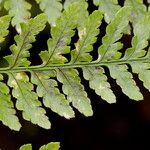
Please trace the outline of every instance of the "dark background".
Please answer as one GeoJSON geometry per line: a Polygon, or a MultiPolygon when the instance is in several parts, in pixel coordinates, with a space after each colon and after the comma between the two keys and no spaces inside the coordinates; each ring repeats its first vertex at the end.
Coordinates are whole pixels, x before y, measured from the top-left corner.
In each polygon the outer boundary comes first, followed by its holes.
{"type": "Polygon", "coordinates": [[[94,111],[93,117],[89,117],[87,118],[83,116],[76,111],[76,118],[69,120],[67,120],[53,113],[49,109],[47,112],[52,124],[52,129],[48,130],[43,129],[34,125],[27,121],[21,120],[23,126],[19,132],[12,131],[8,128],[0,124],[0,148],[3,150],[16,150],[22,145],[26,143],[33,143],[33,149],[37,150],[41,145],[46,144],[53,141],[57,141],[61,142],[61,150],[108,150],[112,149],[119,150],[149,150],[150,148],[149,140],[150,136],[150,102],[149,100],[150,94],[145,95],[144,101],[137,102],[130,100],[122,94],[116,95],[118,96],[118,100],[116,104],[108,104],[100,99],[99,97],[92,95],[91,96],[92,92],[89,93],[94,111]]]}
{"type": "MultiPolygon", "coordinates": [[[[111,77],[110,79],[109,71],[106,67],[105,70],[109,81],[114,92],[117,97],[117,102],[114,104],[109,104],[96,95],[94,91],[90,89],[87,81],[82,78],[82,73],[79,68],[80,76],[81,78],[89,97],[90,97],[93,108],[94,114],[92,117],[85,117],[77,111],[75,110],[76,114],[76,118],[67,120],[50,111],[50,109],[46,109],[48,117],[49,117],[52,124],[52,129],[48,130],[43,129],[26,121],[21,118],[21,112],[17,111],[17,115],[18,115],[22,125],[21,131],[17,132],[11,130],[7,127],[0,123],[0,149],[5,150],[14,150],[18,149],[22,144],[32,143],[33,149],[37,150],[41,146],[50,142],[54,142],[59,141],[61,144],[61,150],[108,150],[112,149],[119,150],[150,150],[150,99],[150,93],[143,86],[141,81],[139,81],[137,75],[133,75],[136,82],[144,96],[144,100],[138,102],[131,100],[122,93],[120,88],[117,86],[115,81],[111,77]]],[[[47,27],[44,32],[40,33],[37,37],[32,49],[30,50],[31,54],[30,60],[32,61],[32,65],[41,64],[38,54],[41,50],[47,49],[46,42],[50,35],[46,34],[45,33],[49,27],[47,27]]],[[[4,45],[7,45],[6,49],[0,52],[1,56],[9,54],[10,52],[8,49],[9,46],[14,43],[14,36],[16,33],[14,29],[10,25],[10,32],[6,42],[4,45]]],[[[124,49],[129,48],[132,36],[125,35],[121,40],[125,44],[124,49]]],[[[101,38],[105,33],[106,23],[103,22],[102,26],[100,27],[101,33],[98,38],[101,43],[101,38]]],[[[97,8],[89,0],[89,12],[91,12],[97,8]]],[[[99,45],[94,44],[94,48],[97,49],[99,45]]],[[[122,5],[124,1],[119,1],[120,5],[122,5]]],[[[77,36],[72,39],[76,40],[77,36]]],[[[35,7],[37,7],[35,3],[33,2],[35,7]]],[[[94,56],[94,53],[91,54],[94,56]]]]}

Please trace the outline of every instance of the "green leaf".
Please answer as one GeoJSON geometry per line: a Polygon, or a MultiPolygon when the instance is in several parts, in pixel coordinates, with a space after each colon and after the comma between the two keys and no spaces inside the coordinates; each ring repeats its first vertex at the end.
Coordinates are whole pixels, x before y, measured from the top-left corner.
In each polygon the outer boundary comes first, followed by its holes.
{"type": "Polygon", "coordinates": [[[39,150],[59,150],[60,146],[60,143],[56,142],[52,142],[48,144],[41,147],[39,150]]]}
{"type": "Polygon", "coordinates": [[[150,69],[149,71],[150,67],[150,64],[148,63],[136,63],[138,62],[135,63],[133,62],[130,64],[132,67],[133,72],[138,74],[139,79],[143,82],[145,88],[147,88],[150,92],[150,82],[149,78],[150,76],[150,69]]]}
{"type": "Polygon", "coordinates": [[[43,14],[41,14],[32,19],[27,23],[25,23],[21,24],[21,26],[22,32],[18,35],[15,36],[15,40],[16,44],[13,44],[10,48],[10,49],[12,53],[11,55],[5,57],[5,58],[8,62],[10,66],[8,67],[12,69],[12,68],[20,66],[29,66],[30,62],[27,60],[27,56],[28,58],[30,54],[28,50],[33,46],[29,43],[31,43],[35,42],[35,37],[38,33],[44,29],[46,22],[46,16],[43,14]]]}
{"type": "Polygon", "coordinates": [[[75,45],[76,49],[71,51],[71,63],[76,63],[84,61],[86,61],[90,62],[92,60],[92,56],[88,53],[91,52],[93,50],[93,46],[92,45],[96,42],[97,38],[95,37],[99,34],[99,30],[98,27],[100,26],[102,18],[102,15],[100,11],[95,11],[85,20],[84,21],[83,25],[78,28],[79,39],[75,45]]]}
{"type": "Polygon", "coordinates": [[[146,53],[147,52],[143,49],[146,48],[148,45],[148,40],[150,36],[150,15],[146,15],[138,21],[135,25],[133,30],[134,34],[134,37],[132,39],[132,47],[127,49],[125,53],[125,55],[123,59],[128,59],[126,60],[132,59],[139,58],[145,55],[146,53]]]}
{"type": "Polygon", "coordinates": [[[4,5],[5,9],[9,11],[9,15],[13,17],[12,21],[12,25],[17,27],[16,28],[16,29],[18,33],[21,33],[21,30],[20,23],[26,22],[30,17],[31,15],[29,11],[30,7],[31,9],[31,4],[30,4],[24,0],[6,0],[4,5]]]}
{"type": "Polygon", "coordinates": [[[22,110],[23,112],[23,118],[26,120],[31,121],[31,122],[40,126],[46,129],[49,129],[50,127],[50,123],[47,116],[45,116],[46,111],[42,108],[39,106],[41,106],[41,102],[38,100],[38,96],[37,95],[33,90],[33,86],[29,81],[29,79],[27,75],[23,72],[21,73],[13,73],[9,74],[9,76],[8,85],[13,88],[12,93],[12,94],[17,100],[16,106],[18,110],[22,110]]]}
{"type": "Polygon", "coordinates": [[[47,72],[32,72],[32,76],[31,79],[32,83],[36,84],[37,86],[37,87],[36,91],[39,97],[43,97],[43,102],[45,106],[51,108],[51,110],[55,112],[61,116],[65,117],[65,118],[69,119],[73,117],[74,117],[74,113],[72,109],[69,105],[69,103],[66,99],[64,95],[60,93],[58,87],[57,88],[57,83],[54,79],[50,79],[50,77],[54,77],[55,76],[55,72],[53,71],[49,71],[47,72]]]}
{"type": "MultiPolygon", "coordinates": [[[[9,89],[5,83],[1,82],[0,83],[0,119],[3,123],[5,125],[9,127],[10,129],[18,131],[20,130],[21,126],[17,117],[15,114],[16,114],[16,112],[14,108],[13,103],[11,100],[11,97],[9,93],[10,92],[9,89]]],[[[1,80],[0,78],[1,81],[2,79],[3,78],[1,74],[0,75],[1,80]]]]}
{"type": "Polygon", "coordinates": [[[111,89],[110,85],[107,81],[107,78],[105,74],[104,76],[104,69],[101,67],[85,67],[81,68],[83,69],[83,75],[86,80],[89,80],[89,84],[90,88],[95,90],[96,94],[102,97],[102,99],[106,100],[108,103],[112,103],[116,102],[116,98],[111,89]]]}
{"type": "Polygon", "coordinates": [[[72,103],[73,106],[86,116],[91,116],[93,113],[90,102],[89,98],[88,98],[83,86],[80,82],[80,77],[79,79],[78,73],[76,69],[58,69],[57,72],[57,77],[58,81],[62,83],[63,84],[62,89],[65,95],[66,93],[67,97],[67,100],[72,103]]]}
{"type": "Polygon", "coordinates": [[[85,2],[85,0],[78,0],[79,4],[80,4],[80,8],[78,12],[78,17],[77,26],[78,30],[79,28],[84,26],[85,25],[85,21],[86,21],[89,15],[89,13],[87,9],[88,9],[88,4],[89,3],[85,2]]]}
{"type": "Polygon", "coordinates": [[[103,12],[104,14],[105,21],[108,23],[110,23],[110,22],[120,8],[119,4],[118,6],[118,1],[116,0],[93,0],[94,4],[97,6],[99,6],[99,10],[103,12]]]}
{"type": "Polygon", "coordinates": [[[55,26],[55,22],[58,17],[60,16],[62,8],[62,4],[60,2],[63,0],[36,0],[36,1],[39,5],[41,10],[48,16],[48,22],[53,26],[55,26]]]}
{"type": "Polygon", "coordinates": [[[102,45],[98,48],[99,56],[98,61],[101,61],[119,59],[121,57],[121,53],[117,51],[120,50],[122,48],[123,44],[119,42],[117,42],[122,36],[123,30],[124,32],[125,27],[127,27],[129,20],[130,11],[129,7],[124,7],[120,9],[112,20],[110,24],[107,26],[106,30],[106,34],[102,39],[102,45]]]}
{"type": "Polygon", "coordinates": [[[143,3],[143,1],[139,0],[125,0],[124,5],[125,6],[129,6],[131,10],[131,13],[130,20],[133,24],[133,25],[140,19],[145,15],[146,11],[146,7],[143,3]]]}
{"type": "Polygon", "coordinates": [[[127,70],[129,68],[125,65],[109,65],[108,67],[110,71],[110,74],[112,78],[116,79],[117,84],[122,88],[123,93],[127,95],[130,99],[138,100],[142,100],[143,98],[142,94],[141,94],[139,89],[136,85],[135,81],[134,81],[131,73],[127,70]]]}
{"type": "Polygon", "coordinates": [[[78,17],[79,5],[75,3],[76,4],[71,5],[67,10],[62,13],[61,17],[57,19],[56,24],[56,26],[53,26],[51,29],[51,34],[52,38],[49,39],[47,43],[48,45],[48,51],[42,51],[40,54],[41,57],[43,61],[43,65],[46,66],[46,65],[54,63],[54,64],[58,63],[63,64],[61,63],[67,62],[67,59],[63,56],[62,55],[70,52],[70,47],[66,45],[70,44],[71,38],[74,35],[75,31],[73,30],[77,25],[78,17]]]}
{"type": "Polygon", "coordinates": [[[19,150],[32,150],[32,145],[30,144],[26,144],[22,146],[21,146],[19,150]]]}
{"type": "Polygon", "coordinates": [[[88,0],[65,0],[64,5],[64,9],[68,9],[66,8],[70,7],[71,4],[75,2],[80,3],[78,4],[82,4],[84,1],[84,5],[85,4],[88,4],[86,3],[85,2],[86,1],[88,0]]]}
{"type": "Polygon", "coordinates": [[[9,26],[10,20],[11,19],[10,16],[7,15],[5,16],[0,17],[0,43],[2,43],[7,35],[8,35],[8,30],[7,30],[9,26]]]}

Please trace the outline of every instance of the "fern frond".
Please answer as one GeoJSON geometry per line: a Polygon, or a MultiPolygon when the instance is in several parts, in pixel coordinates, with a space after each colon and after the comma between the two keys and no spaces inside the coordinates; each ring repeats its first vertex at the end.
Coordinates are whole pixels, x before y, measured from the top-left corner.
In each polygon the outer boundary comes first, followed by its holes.
{"type": "Polygon", "coordinates": [[[63,89],[64,94],[68,95],[67,96],[67,100],[72,103],[73,106],[86,116],[91,116],[93,113],[90,102],[89,98],[88,98],[83,86],[80,82],[80,79],[78,75],[78,71],[75,69],[58,69],[57,72],[57,77],[58,81],[62,83],[63,85],[62,89],[63,89]]]}
{"type": "Polygon", "coordinates": [[[119,42],[117,42],[122,36],[124,30],[127,26],[129,21],[130,9],[129,7],[124,7],[120,9],[116,14],[109,25],[107,26],[106,30],[106,34],[102,39],[102,45],[101,45],[98,50],[99,54],[98,62],[103,61],[114,59],[119,59],[121,57],[121,53],[117,51],[120,50],[122,48],[123,44],[119,42]]]}
{"type": "Polygon", "coordinates": [[[52,38],[49,39],[47,43],[48,47],[48,51],[42,51],[40,54],[41,57],[43,61],[43,65],[46,66],[53,63],[56,64],[64,64],[62,63],[69,61],[61,54],[66,54],[70,52],[70,47],[66,45],[70,44],[71,38],[74,34],[76,32],[72,30],[77,26],[78,17],[79,5],[75,4],[74,3],[71,7],[62,13],[61,17],[56,21],[56,26],[53,26],[51,29],[51,34],[52,38]]]}
{"type": "Polygon", "coordinates": [[[104,73],[104,69],[101,67],[85,67],[81,68],[83,69],[83,75],[86,80],[89,80],[89,85],[91,89],[94,89],[97,95],[101,96],[101,98],[105,100],[109,103],[113,103],[116,102],[116,98],[112,91],[109,83],[107,82],[107,78],[105,74],[104,73]]]}
{"type": "Polygon", "coordinates": [[[22,32],[18,35],[15,36],[15,40],[16,44],[13,44],[10,48],[10,49],[12,53],[11,55],[5,57],[9,64],[9,68],[11,69],[15,67],[22,66],[29,66],[30,62],[27,60],[27,56],[28,58],[30,54],[28,50],[32,47],[31,42],[32,44],[35,40],[35,37],[38,33],[44,29],[46,22],[46,16],[43,14],[41,14],[32,19],[27,23],[25,23],[21,24],[21,28],[22,32]]]}
{"type": "Polygon", "coordinates": [[[51,110],[55,112],[61,116],[62,116],[68,119],[74,117],[74,112],[70,106],[69,107],[69,103],[66,99],[64,95],[60,93],[58,87],[57,88],[57,83],[54,79],[50,79],[50,77],[54,77],[56,76],[54,71],[50,71],[46,72],[31,72],[31,79],[32,83],[36,84],[37,85],[37,89],[36,91],[38,95],[38,96],[43,98],[43,102],[45,106],[51,108],[51,110]]]}
{"type": "MultiPolygon", "coordinates": [[[[132,68],[134,72],[139,74],[139,78],[143,81],[146,88],[149,88],[147,83],[146,83],[148,80],[147,76],[149,75],[149,71],[145,69],[144,68],[145,65],[141,63],[136,62],[138,63],[133,62],[133,63],[129,61],[131,59],[136,59],[141,57],[145,55],[146,53],[147,52],[143,50],[148,44],[148,40],[150,33],[150,28],[149,30],[150,22],[150,16],[146,15],[144,18],[140,19],[140,21],[135,25],[134,30],[134,36],[132,40],[132,48],[127,49],[125,53],[125,55],[123,59],[128,60],[132,68]],[[144,72],[143,74],[143,70],[145,70],[144,72]],[[142,31],[140,30],[143,29],[142,31]],[[142,69],[142,73],[141,71],[142,69]],[[138,70],[139,69],[141,70],[138,70]]],[[[133,80],[130,80],[133,78],[131,74],[132,73],[129,73],[127,69],[128,69],[126,65],[110,65],[112,66],[108,66],[110,71],[110,75],[114,78],[121,87],[123,92],[130,98],[135,100],[139,100],[143,99],[143,97],[133,80]],[[125,85],[127,86],[124,86],[125,85]]]]}
{"type": "Polygon", "coordinates": [[[0,17],[0,43],[2,43],[7,35],[8,35],[9,31],[8,33],[9,22],[10,24],[10,18],[11,20],[10,16],[6,15],[7,16],[0,17]]]}
{"type": "MultiPolygon", "coordinates": [[[[64,6],[65,9],[62,11],[62,4],[60,0],[55,1],[36,0],[40,7],[45,13],[51,11],[57,11],[59,15],[54,16],[50,14],[47,14],[48,17],[54,17],[51,23],[50,32],[51,35],[47,42],[48,50],[41,51],[39,54],[42,61],[41,65],[31,66],[28,58],[30,55],[29,49],[31,48],[37,34],[44,29],[47,20],[46,15],[41,14],[34,18],[29,20],[25,23],[19,23],[21,28],[21,33],[15,36],[15,43],[10,48],[12,54],[4,57],[8,62],[7,67],[3,66],[0,70],[0,95],[1,107],[5,107],[3,109],[9,111],[8,115],[1,112],[0,120],[14,130],[19,130],[20,125],[15,115],[15,111],[10,99],[11,95],[16,99],[16,109],[23,111],[23,118],[46,129],[50,128],[50,123],[46,115],[46,111],[42,107],[42,103],[56,113],[68,119],[74,117],[73,107],[86,116],[91,116],[93,113],[91,103],[81,81],[78,69],[83,73],[84,79],[88,80],[90,88],[94,90],[103,99],[110,103],[116,102],[116,98],[107,79],[107,76],[104,70],[104,66],[108,68],[111,77],[115,79],[117,83],[128,97],[135,100],[141,100],[143,97],[133,77],[132,73],[138,74],[145,87],[150,90],[150,84],[149,80],[150,70],[150,50],[149,46],[150,32],[150,17],[149,12],[146,12],[142,7],[142,12],[131,6],[128,0],[126,0],[126,6],[120,8],[116,0],[106,1],[101,1],[95,0],[94,2],[101,10],[94,11],[89,16],[87,2],[83,0],[78,0],[78,2],[65,1],[64,6]],[[120,42],[125,31],[129,26],[130,19],[133,26],[133,37],[131,43],[132,46],[124,51],[123,43],[120,42]],[[108,24],[106,28],[106,33],[102,39],[102,43],[100,46],[101,41],[97,40],[97,36],[101,36],[99,27],[103,18],[102,12],[103,13],[108,24]],[[93,60],[91,51],[94,51],[94,56],[97,52],[93,47],[94,43],[98,46],[98,60],[93,60]],[[4,115],[14,118],[14,121],[18,123],[18,126],[13,126],[13,123],[8,121],[3,118],[4,115]],[[138,18],[131,20],[133,16],[138,13],[142,14],[142,18],[138,18]],[[46,10],[51,8],[50,3],[51,1],[56,6],[56,10],[46,10]],[[3,82],[3,74],[7,75],[7,84],[3,82]],[[128,65],[132,69],[129,71],[128,65]],[[74,38],[78,38],[74,42],[74,38]],[[74,43],[75,48],[72,47],[74,43]]],[[[6,17],[0,19],[4,20],[4,33],[0,27],[0,37],[4,38],[7,34],[7,29],[9,25],[9,19],[6,17]]],[[[141,4],[138,0],[134,1],[130,0],[136,5],[141,4]]]]}
{"type": "Polygon", "coordinates": [[[93,0],[94,4],[100,8],[98,9],[104,13],[105,22],[106,21],[108,23],[110,23],[111,20],[115,15],[121,7],[118,5],[118,0],[93,0]]]}
{"type": "Polygon", "coordinates": [[[6,0],[4,6],[7,11],[8,9],[9,15],[13,17],[12,22],[11,22],[13,26],[15,26],[18,33],[21,33],[21,30],[20,23],[26,22],[30,17],[31,15],[29,11],[31,7],[31,3],[30,5],[27,1],[23,0],[6,0]]]}
{"type": "Polygon", "coordinates": [[[0,82],[1,80],[0,85],[0,119],[3,123],[5,125],[10,127],[8,128],[15,130],[19,131],[19,130],[21,126],[17,117],[15,114],[16,114],[16,112],[14,108],[13,103],[11,100],[11,98],[9,94],[10,90],[9,92],[9,89],[6,84],[2,82],[3,77],[0,73],[0,82]]]}
{"type": "Polygon", "coordinates": [[[79,39],[75,45],[76,49],[71,51],[71,63],[86,62],[86,61],[89,62],[92,60],[92,56],[88,53],[91,52],[93,50],[93,46],[92,45],[96,42],[97,38],[95,37],[99,34],[99,30],[98,27],[100,26],[102,18],[102,15],[100,11],[94,11],[82,24],[82,26],[79,26],[78,29],[79,39]]]}
{"type": "Polygon", "coordinates": [[[23,118],[26,120],[30,121],[35,124],[37,124],[42,127],[47,129],[50,128],[50,123],[47,116],[45,116],[46,111],[41,107],[41,103],[38,99],[38,98],[37,94],[33,91],[33,84],[30,83],[29,80],[28,76],[24,73],[11,73],[10,75],[9,73],[8,85],[13,88],[12,93],[12,94],[17,100],[16,106],[18,110],[24,111],[23,112],[23,118]]]}
{"type": "Polygon", "coordinates": [[[56,19],[60,16],[62,9],[62,4],[60,2],[63,0],[36,0],[36,1],[39,5],[41,10],[48,16],[48,22],[53,26],[55,26],[55,23],[56,19]]]}
{"type": "MultiPolygon", "coordinates": [[[[60,143],[58,142],[50,142],[52,143],[48,143],[47,145],[43,145],[42,148],[41,146],[39,150],[59,150],[60,147],[60,143]]],[[[30,144],[26,144],[22,146],[21,146],[19,150],[32,150],[32,145],[30,144]]]]}

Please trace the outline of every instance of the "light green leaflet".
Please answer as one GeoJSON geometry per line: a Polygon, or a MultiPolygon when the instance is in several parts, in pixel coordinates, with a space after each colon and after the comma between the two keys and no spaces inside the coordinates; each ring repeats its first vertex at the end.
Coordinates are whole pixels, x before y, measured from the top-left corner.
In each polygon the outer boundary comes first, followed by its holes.
{"type": "MultiPolygon", "coordinates": [[[[81,6],[83,2],[85,4],[86,3],[84,2],[88,0],[65,0],[64,5],[64,9],[67,9],[72,3],[77,2],[81,4],[81,6]]],[[[84,9],[80,9],[82,10],[84,9]]],[[[84,6],[82,8],[84,7],[85,5],[84,6]]]]}
{"type": "Polygon", "coordinates": [[[137,73],[140,80],[143,81],[144,87],[148,89],[150,92],[150,79],[149,81],[150,73],[150,69],[149,71],[150,67],[150,64],[148,63],[131,63],[132,67],[134,73],[137,73]]]}
{"type": "Polygon", "coordinates": [[[78,27],[79,40],[75,44],[76,49],[71,51],[71,63],[85,62],[89,61],[90,62],[92,60],[92,56],[88,53],[91,52],[93,50],[93,46],[92,45],[96,42],[97,38],[95,37],[99,34],[99,30],[98,27],[100,26],[102,18],[102,13],[101,15],[100,11],[94,11],[87,19],[83,20],[83,24],[78,27]]]}
{"type": "Polygon", "coordinates": [[[80,82],[80,78],[79,78],[77,70],[73,69],[58,69],[57,72],[57,77],[58,81],[60,81],[63,85],[62,89],[63,89],[64,94],[68,95],[67,96],[68,101],[72,103],[72,105],[76,108],[82,113],[86,116],[91,116],[93,113],[90,103],[90,102],[89,98],[88,98],[83,86],[80,82]]]}
{"type": "Polygon", "coordinates": [[[131,57],[133,59],[143,57],[141,56],[145,56],[146,52],[144,49],[145,48],[148,46],[148,41],[150,34],[150,15],[145,15],[143,18],[139,19],[135,25],[135,27],[133,31],[134,33],[134,37],[132,39],[132,48],[128,48],[125,53],[125,57],[124,55],[123,59],[128,59],[128,61],[131,57]]]}
{"type": "Polygon", "coordinates": [[[57,142],[52,142],[48,144],[41,147],[39,150],[59,150],[60,146],[61,145],[57,142]]]}
{"type": "Polygon", "coordinates": [[[112,20],[110,24],[107,26],[106,30],[106,34],[102,39],[102,45],[98,48],[99,56],[98,61],[102,61],[114,59],[119,59],[121,54],[121,53],[117,51],[120,50],[122,48],[123,44],[119,42],[117,42],[122,36],[123,32],[125,28],[126,27],[127,27],[129,20],[130,11],[129,7],[125,7],[121,9],[120,9],[112,20]]]}
{"type": "Polygon", "coordinates": [[[0,43],[3,42],[4,38],[5,40],[5,36],[7,36],[8,32],[8,30],[7,30],[9,26],[10,18],[11,20],[10,16],[2,16],[4,17],[0,17],[0,43]]]}
{"type": "Polygon", "coordinates": [[[41,14],[32,19],[27,23],[21,24],[21,28],[22,32],[18,35],[15,36],[15,40],[16,44],[13,44],[10,48],[10,49],[12,53],[11,55],[5,57],[5,59],[10,63],[9,68],[12,68],[20,66],[29,66],[30,62],[26,58],[30,56],[30,54],[28,50],[32,47],[31,42],[32,44],[35,40],[35,37],[40,31],[44,29],[46,21],[46,17],[45,14],[41,14]]]}
{"type": "Polygon", "coordinates": [[[94,4],[97,6],[99,6],[99,10],[103,12],[104,13],[105,21],[108,23],[110,23],[111,20],[119,9],[120,9],[120,6],[118,4],[118,0],[93,0],[94,4]]]}
{"type": "Polygon", "coordinates": [[[113,103],[116,102],[116,98],[111,89],[110,85],[107,81],[107,78],[105,74],[104,73],[104,69],[101,67],[84,67],[83,70],[83,75],[86,80],[89,80],[89,85],[91,89],[94,89],[97,95],[101,96],[101,98],[105,100],[109,103],[113,103]]]}
{"type": "Polygon", "coordinates": [[[112,78],[116,79],[117,84],[122,88],[123,93],[124,93],[131,99],[138,100],[142,100],[143,98],[142,94],[141,94],[139,89],[136,85],[135,81],[131,78],[133,78],[131,73],[127,71],[128,67],[125,65],[111,65],[109,66],[110,74],[112,77],[112,78]]]}
{"type": "Polygon", "coordinates": [[[38,96],[33,90],[33,86],[29,81],[29,80],[28,76],[24,73],[16,73],[18,74],[11,73],[13,74],[9,74],[9,76],[8,85],[13,88],[12,94],[17,100],[16,105],[17,109],[23,111],[23,118],[26,120],[30,121],[35,124],[37,124],[42,127],[47,129],[50,128],[50,123],[47,116],[45,116],[46,111],[41,107],[40,106],[42,105],[40,101],[38,100],[38,96]]]}
{"type": "Polygon", "coordinates": [[[64,95],[60,93],[58,88],[57,86],[57,82],[54,80],[49,78],[51,77],[55,77],[55,72],[53,71],[49,71],[51,72],[32,72],[32,76],[31,79],[32,83],[36,84],[37,85],[37,89],[36,91],[39,97],[43,97],[43,102],[45,106],[51,108],[51,110],[68,119],[74,117],[74,113],[72,109],[69,105],[69,103],[66,99],[64,95]]]}
{"type": "Polygon", "coordinates": [[[22,147],[21,146],[19,150],[32,150],[32,145],[31,144],[28,144],[24,145],[22,147]]]}
{"type": "MultiPolygon", "coordinates": [[[[52,142],[46,145],[43,145],[42,148],[41,146],[39,150],[59,150],[60,146],[61,145],[57,142],[52,142]]],[[[23,145],[19,150],[32,150],[32,145],[30,144],[25,144],[27,145],[23,145]]]]}
{"type": "MultiPolygon", "coordinates": [[[[8,87],[7,87],[5,83],[0,82],[0,103],[1,101],[0,110],[0,119],[3,123],[5,125],[10,127],[8,128],[15,130],[19,130],[21,126],[17,117],[16,115],[15,117],[16,111],[14,109],[13,102],[11,100],[11,96],[10,98],[9,92],[10,92],[8,87]]],[[[2,77],[3,78],[1,74],[0,76],[0,81],[2,81],[2,77]]]]}
{"type": "Polygon", "coordinates": [[[48,16],[48,22],[53,26],[55,26],[55,22],[58,17],[60,16],[62,8],[61,0],[36,0],[36,1],[39,5],[41,10],[48,16]]]}
{"type": "Polygon", "coordinates": [[[40,54],[41,57],[43,61],[43,65],[46,66],[53,63],[57,63],[59,64],[67,62],[67,59],[61,54],[66,54],[70,52],[70,47],[68,46],[69,42],[70,44],[71,38],[75,33],[73,29],[77,26],[78,17],[78,12],[80,9],[79,5],[75,4],[70,7],[69,7],[68,11],[65,11],[63,12],[61,17],[57,19],[56,24],[56,26],[53,26],[51,29],[51,34],[52,38],[50,38],[47,42],[48,47],[48,51],[42,51],[40,54]]]}
{"type": "Polygon", "coordinates": [[[29,11],[31,8],[31,6],[27,1],[23,0],[6,0],[4,6],[9,12],[9,15],[13,17],[12,21],[12,25],[17,27],[16,28],[16,29],[18,33],[21,33],[21,30],[20,23],[25,22],[29,19],[31,15],[29,11]]]}
{"type": "Polygon", "coordinates": [[[124,3],[125,6],[129,6],[130,7],[132,12],[130,17],[130,21],[132,21],[133,25],[136,24],[137,21],[143,17],[146,13],[146,7],[141,0],[126,0],[124,3]]]}

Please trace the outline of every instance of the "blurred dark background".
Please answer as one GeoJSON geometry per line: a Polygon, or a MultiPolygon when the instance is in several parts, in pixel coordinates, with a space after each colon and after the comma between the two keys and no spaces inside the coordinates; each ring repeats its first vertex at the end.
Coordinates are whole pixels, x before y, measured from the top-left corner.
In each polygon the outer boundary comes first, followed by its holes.
{"type": "Polygon", "coordinates": [[[92,103],[94,114],[92,117],[85,117],[80,114],[76,111],[76,118],[69,120],[67,120],[53,113],[49,110],[46,110],[52,124],[52,129],[48,130],[43,129],[39,127],[21,119],[22,127],[19,132],[12,131],[8,128],[4,126],[0,122],[0,148],[3,150],[16,150],[22,145],[28,143],[33,143],[33,150],[38,150],[39,147],[49,142],[58,141],[61,143],[61,150],[108,150],[112,149],[119,150],[149,150],[150,148],[149,140],[150,136],[150,101],[149,99],[150,95],[145,89],[145,97],[144,101],[137,102],[130,100],[122,94],[119,89],[117,96],[118,96],[118,100],[116,104],[109,104],[103,101],[91,91],[92,92],[88,93],[92,103]]]}
{"type": "MultiPolygon", "coordinates": [[[[76,118],[67,120],[50,111],[50,109],[46,109],[47,113],[52,125],[52,129],[48,130],[43,129],[26,121],[22,119],[21,112],[17,111],[17,115],[19,116],[22,126],[21,130],[17,132],[11,130],[0,122],[0,150],[17,150],[22,145],[28,143],[32,143],[33,147],[33,150],[38,150],[39,147],[50,142],[54,142],[57,141],[61,143],[61,150],[108,150],[112,149],[119,150],[149,150],[150,148],[150,95],[149,91],[144,88],[141,81],[139,81],[137,75],[133,75],[136,82],[144,96],[144,100],[138,102],[131,100],[122,93],[121,89],[117,85],[115,81],[109,76],[109,71],[106,67],[105,69],[109,81],[114,92],[117,97],[117,102],[114,104],[109,104],[96,95],[94,91],[89,88],[89,83],[82,78],[82,73],[79,68],[81,78],[92,104],[94,115],[91,117],[85,117],[77,111],[75,110],[76,114],[76,118]]],[[[32,65],[36,65],[41,63],[38,53],[42,50],[47,49],[46,43],[49,36],[49,26],[47,25],[46,29],[41,33],[37,37],[32,49],[30,50],[31,54],[30,60],[32,61],[32,65]]],[[[14,36],[17,34],[13,27],[10,26],[10,32],[5,43],[4,42],[3,50],[0,51],[0,55],[2,56],[10,54],[8,47],[14,43],[14,36]]],[[[130,47],[131,40],[132,36],[125,35],[121,40],[125,44],[124,49],[130,47]]],[[[100,27],[101,33],[98,38],[99,42],[101,42],[101,38],[105,33],[106,23],[103,22],[102,26],[100,27]]],[[[92,10],[97,9],[90,0],[89,11],[92,12],[92,10]]],[[[99,45],[94,44],[94,48],[97,49],[99,45]]],[[[33,5],[38,9],[36,4],[32,1],[33,5]]],[[[121,6],[123,3],[123,1],[119,1],[121,6]]],[[[33,12],[37,12],[35,10],[31,12],[33,12]]],[[[94,56],[94,53],[91,54],[94,56]]],[[[35,14],[33,13],[33,17],[35,14]]]]}

